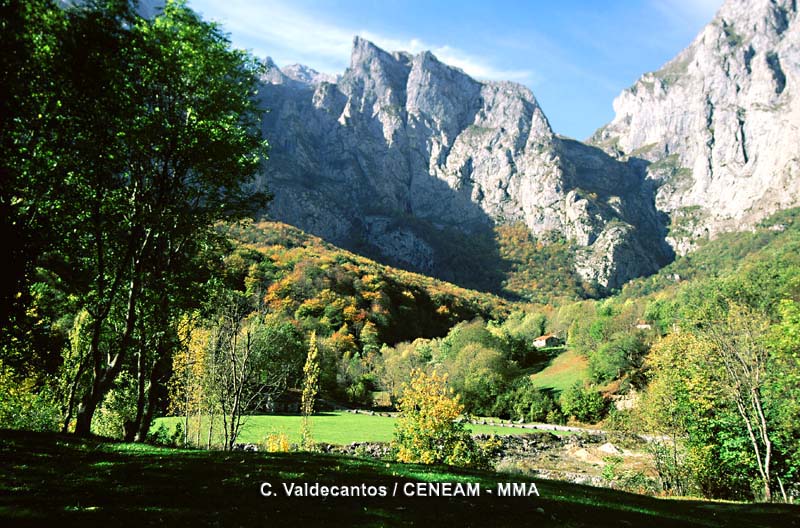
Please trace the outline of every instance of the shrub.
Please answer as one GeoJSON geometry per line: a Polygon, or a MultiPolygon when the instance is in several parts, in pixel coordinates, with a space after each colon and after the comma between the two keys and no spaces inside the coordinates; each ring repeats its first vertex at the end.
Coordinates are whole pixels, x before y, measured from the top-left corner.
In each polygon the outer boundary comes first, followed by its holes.
{"type": "Polygon", "coordinates": [[[19,381],[15,379],[13,372],[0,361],[0,427],[7,428],[40,431],[49,431],[58,430],[61,416],[57,399],[48,385],[37,386],[34,380],[29,378],[19,381]]]}
{"type": "Polygon", "coordinates": [[[262,442],[265,451],[270,452],[287,452],[291,451],[291,445],[288,436],[284,433],[280,432],[278,433],[271,433],[266,436],[262,442]]]}
{"type": "Polygon", "coordinates": [[[565,416],[572,417],[582,422],[595,423],[602,418],[606,409],[606,402],[600,393],[587,386],[583,385],[581,382],[577,382],[561,395],[560,402],[562,412],[565,416]]]}
{"type": "Polygon", "coordinates": [[[419,369],[412,372],[411,380],[405,387],[399,402],[400,413],[396,425],[393,447],[398,461],[429,464],[445,464],[468,467],[488,467],[488,457],[485,451],[478,446],[460,419],[463,410],[463,406],[447,385],[447,376],[434,374],[428,375],[419,369]]]}
{"type": "Polygon", "coordinates": [[[550,414],[557,410],[557,405],[549,391],[534,386],[528,377],[516,382],[514,387],[501,395],[495,408],[495,414],[501,417],[506,417],[516,420],[522,420],[528,422],[546,422],[550,414]]]}
{"type": "Polygon", "coordinates": [[[93,418],[92,423],[92,432],[97,435],[120,439],[124,438],[126,421],[132,421],[136,413],[136,380],[129,373],[122,373],[114,383],[114,387],[108,392],[93,418]]]}
{"type": "Polygon", "coordinates": [[[147,437],[147,442],[153,444],[159,445],[170,446],[174,445],[170,434],[169,430],[164,423],[160,423],[158,428],[150,431],[147,437]]]}
{"type": "Polygon", "coordinates": [[[545,422],[549,424],[560,424],[562,425],[566,423],[566,419],[562,411],[557,407],[548,413],[546,417],[545,422]]]}

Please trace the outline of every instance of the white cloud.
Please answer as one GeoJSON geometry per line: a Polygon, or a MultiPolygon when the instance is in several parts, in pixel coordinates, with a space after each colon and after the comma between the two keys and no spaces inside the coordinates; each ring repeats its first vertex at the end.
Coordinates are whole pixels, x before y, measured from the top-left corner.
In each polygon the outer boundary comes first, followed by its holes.
{"type": "Polygon", "coordinates": [[[653,0],[653,6],[668,18],[672,23],[677,25],[688,24],[694,26],[701,27],[710,22],[723,3],[723,0],[653,0]]]}
{"type": "Polygon", "coordinates": [[[432,45],[416,38],[404,40],[390,38],[363,30],[358,32],[359,35],[368,40],[373,42],[381,48],[393,51],[406,51],[412,53],[418,53],[424,51],[431,51],[438,59],[447,64],[461,69],[472,77],[484,80],[507,80],[521,82],[533,82],[535,75],[531,70],[504,70],[493,67],[487,59],[469,54],[457,48],[445,45],[439,46],[432,45]]]}
{"type": "Polygon", "coordinates": [[[220,2],[209,0],[194,0],[189,5],[207,18],[219,21],[231,34],[234,44],[249,48],[259,56],[271,55],[278,62],[300,62],[326,73],[340,73],[348,63],[354,35],[358,35],[389,51],[407,51],[415,54],[428,49],[444,63],[460,68],[473,77],[489,80],[509,80],[531,83],[535,78],[534,72],[527,70],[507,70],[495,68],[487,58],[476,56],[451,46],[430,44],[414,37],[402,38],[378,34],[370,31],[338,26],[316,18],[301,10],[292,7],[282,2],[256,3],[243,0],[227,0],[220,2]]]}
{"type": "Polygon", "coordinates": [[[277,45],[282,48],[296,49],[299,55],[311,55],[319,57],[321,62],[340,61],[342,57],[348,56],[353,35],[337,27],[315,20],[304,13],[290,8],[280,3],[256,3],[244,0],[226,0],[222,2],[211,0],[198,0],[190,2],[190,6],[208,18],[221,22],[225,30],[231,33],[234,43],[239,44],[246,42],[253,51],[260,55],[272,54],[270,48],[277,45]]]}

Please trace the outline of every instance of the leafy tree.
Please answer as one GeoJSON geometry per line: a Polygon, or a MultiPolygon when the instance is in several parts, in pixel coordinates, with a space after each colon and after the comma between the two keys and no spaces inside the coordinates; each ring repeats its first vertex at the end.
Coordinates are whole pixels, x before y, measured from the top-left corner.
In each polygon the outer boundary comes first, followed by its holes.
{"type": "Polygon", "coordinates": [[[222,218],[234,218],[264,203],[263,197],[243,191],[242,184],[257,172],[266,147],[260,136],[260,114],[255,96],[259,68],[256,61],[243,52],[235,51],[217,26],[203,22],[181,2],[168,2],[162,14],[149,21],[137,16],[127,1],[91,2],[63,9],[52,1],[4,2],[0,19],[4,30],[3,70],[3,115],[11,117],[2,127],[1,229],[8,232],[14,270],[10,281],[3,283],[0,345],[4,357],[16,364],[43,365],[37,356],[50,348],[37,346],[36,335],[44,325],[29,324],[37,317],[48,322],[50,303],[38,304],[35,292],[57,287],[71,300],[70,312],[87,312],[85,348],[70,360],[74,368],[61,371],[76,376],[61,383],[69,392],[64,421],[68,425],[76,407],[76,433],[89,434],[94,413],[122,371],[129,370],[136,379],[136,411],[125,435],[141,439],[146,435],[172,351],[177,348],[174,327],[182,311],[192,304],[191,292],[206,278],[204,253],[215,244],[214,224],[222,218]],[[47,277],[48,286],[36,288],[41,276],[47,277]]]}
{"type": "Polygon", "coordinates": [[[0,353],[6,366],[17,372],[54,372],[60,359],[59,339],[55,339],[50,317],[59,318],[60,303],[42,299],[41,290],[37,295],[35,283],[43,281],[37,268],[45,260],[50,249],[70,234],[62,222],[63,208],[69,199],[62,194],[65,181],[63,167],[72,154],[67,147],[73,138],[53,132],[61,126],[58,110],[62,104],[61,83],[56,73],[60,63],[59,42],[67,21],[64,12],[50,0],[27,0],[23,1],[5,1],[0,4],[0,30],[3,36],[0,46],[0,113],[3,117],[0,132],[0,236],[3,241],[5,254],[4,277],[0,284],[0,353]],[[48,309],[55,304],[53,313],[48,309]]]}
{"type": "Polygon", "coordinates": [[[563,414],[567,416],[571,416],[582,422],[594,423],[600,420],[604,415],[606,408],[606,402],[602,395],[597,391],[585,385],[581,382],[576,382],[573,386],[566,390],[560,397],[560,403],[563,414]]]}
{"type": "MultiPolygon", "coordinates": [[[[68,139],[72,154],[64,159],[58,216],[61,228],[73,233],[57,246],[60,258],[76,279],[83,305],[92,318],[88,355],[92,380],[77,409],[76,433],[88,434],[96,408],[126,365],[135,365],[138,387],[146,387],[157,359],[174,349],[174,342],[154,343],[151,337],[170,334],[152,323],[174,321],[181,306],[180,292],[191,291],[201,252],[214,241],[213,223],[243,214],[264,201],[244,191],[242,185],[258,171],[265,146],[260,136],[258,105],[254,98],[258,77],[258,63],[242,52],[234,51],[217,26],[202,21],[181,2],[168,2],[162,14],[151,20],[139,18],[124,1],[68,9],[64,30],[58,34],[59,68],[54,72],[60,92],[53,135],[68,139]],[[144,357],[145,350],[156,350],[156,357],[144,357]],[[137,348],[141,353],[131,363],[137,348]]],[[[134,429],[147,429],[142,390],[134,429]]]]}
{"type": "Polygon", "coordinates": [[[470,322],[462,322],[451,328],[447,335],[441,342],[440,347],[439,346],[441,359],[455,358],[462,349],[471,344],[478,344],[490,348],[501,349],[502,345],[499,339],[488,330],[484,321],[479,318],[470,322]]]}
{"type": "Polygon", "coordinates": [[[411,377],[411,373],[420,369],[424,369],[431,358],[426,352],[430,352],[430,346],[427,340],[419,339],[412,343],[401,343],[394,347],[383,346],[381,350],[382,365],[380,378],[384,389],[389,391],[394,400],[401,395],[404,385],[411,377]]]}
{"type": "Polygon", "coordinates": [[[381,345],[378,331],[374,323],[367,321],[361,330],[359,337],[362,347],[362,355],[368,355],[373,353],[377,353],[380,351],[381,345]]]}
{"type": "Polygon", "coordinates": [[[607,342],[603,344],[596,350],[590,353],[589,360],[589,372],[593,381],[597,383],[605,383],[619,378],[628,371],[641,367],[642,361],[647,350],[647,346],[644,342],[641,335],[634,334],[631,329],[630,333],[617,333],[607,342]]]}
{"type": "Polygon", "coordinates": [[[532,342],[537,338],[545,334],[547,319],[543,313],[518,311],[511,313],[507,319],[501,324],[491,322],[487,325],[488,329],[502,341],[503,347],[508,353],[510,358],[520,365],[526,365],[536,358],[535,350],[532,342]]]}
{"type": "Polygon", "coordinates": [[[415,370],[405,388],[399,403],[400,414],[397,420],[393,445],[397,453],[397,459],[402,462],[414,462],[428,464],[445,464],[463,466],[484,466],[488,463],[482,452],[470,435],[463,422],[458,421],[464,409],[458,398],[447,385],[447,375],[439,375],[435,372],[429,375],[421,370],[415,370]]]}
{"type": "Polygon", "coordinates": [[[719,383],[719,370],[710,367],[715,351],[710,343],[688,332],[668,336],[655,344],[647,360],[651,381],[642,401],[641,414],[646,433],[654,436],[657,440],[653,445],[656,462],[664,487],[671,493],[698,492],[709,497],[742,498],[754,475],[750,461],[747,456],[747,440],[737,422],[737,411],[724,394],[726,388],[719,383]]]}
{"type": "Polygon", "coordinates": [[[687,380],[688,370],[700,344],[689,334],[668,336],[657,343],[647,360],[650,378],[647,389],[642,398],[637,412],[638,424],[642,432],[652,437],[648,445],[653,456],[662,487],[666,493],[684,496],[697,489],[695,474],[689,464],[694,446],[692,439],[696,438],[698,421],[692,418],[699,415],[698,401],[694,400],[687,380]]]}
{"type": "MultiPolygon", "coordinates": [[[[770,348],[771,354],[768,370],[770,374],[764,393],[769,403],[769,414],[774,426],[774,439],[777,452],[783,455],[776,464],[788,482],[800,482],[800,424],[797,419],[800,414],[800,303],[784,299],[778,306],[780,321],[771,328],[767,343],[770,348]]],[[[782,479],[778,477],[778,483],[785,500],[786,488],[782,479]]]]}
{"type": "Polygon", "coordinates": [[[763,483],[763,496],[768,502],[772,497],[773,430],[767,418],[764,397],[765,384],[768,379],[767,369],[769,358],[769,350],[765,343],[769,322],[763,315],[739,304],[731,303],[721,318],[711,318],[695,330],[714,347],[714,355],[708,358],[708,367],[719,373],[724,396],[734,404],[747,431],[758,472],[763,483]]]}
{"type": "Polygon", "coordinates": [[[445,363],[454,390],[460,395],[465,406],[470,413],[485,415],[491,414],[498,398],[515,372],[514,365],[508,361],[503,352],[492,348],[485,347],[478,343],[470,343],[460,349],[455,357],[445,363]]]}
{"type": "Polygon", "coordinates": [[[317,394],[319,391],[319,375],[320,371],[319,358],[319,353],[317,345],[316,333],[313,332],[309,341],[309,350],[305,365],[303,369],[304,377],[301,408],[302,420],[302,446],[307,449],[313,447],[310,424],[309,420],[314,411],[314,407],[317,394]]]}

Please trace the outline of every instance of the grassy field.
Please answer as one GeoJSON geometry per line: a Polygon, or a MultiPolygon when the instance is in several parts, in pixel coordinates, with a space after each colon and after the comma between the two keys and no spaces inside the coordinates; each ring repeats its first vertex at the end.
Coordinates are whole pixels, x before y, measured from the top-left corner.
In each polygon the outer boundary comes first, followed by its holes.
{"type": "Polygon", "coordinates": [[[545,368],[530,375],[534,385],[543,388],[548,388],[558,391],[562,391],[572,386],[575,382],[587,379],[588,373],[588,363],[586,359],[575,351],[568,350],[553,358],[545,368]]]}
{"type": "Polygon", "coordinates": [[[79,439],[65,435],[0,430],[0,526],[39,526],[215,526],[548,526],[589,527],[619,526],[654,527],[678,526],[695,527],[735,526],[746,527],[800,527],[800,508],[796,506],[665,500],[553,481],[535,481],[539,496],[498,497],[498,483],[531,483],[530,479],[505,474],[392,463],[330,455],[205,452],[79,439]],[[330,486],[384,486],[387,497],[287,497],[282,483],[317,483],[330,486]],[[412,497],[404,495],[405,484],[419,482],[480,483],[480,497],[412,497]],[[271,482],[274,495],[265,498],[260,492],[262,482],[271,482]],[[392,497],[395,483],[399,493],[392,497]]]}
{"type": "MultiPolygon", "coordinates": [[[[329,412],[316,415],[311,419],[314,441],[332,444],[343,445],[355,442],[389,442],[393,436],[396,419],[388,417],[342,412],[329,412]]],[[[247,417],[239,439],[240,443],[261,443],[269,434],[284,433],[289,437],[290,442],[299,443],[300,435],[301,417],[294,415],[263,415],[247,417]]],[[[501,435],[529,433],[529,430],[483,425],[468,425],[476,433],[493,433],[501,435]]],[[[156,420],[156,427],[163,423],[170,431],[174,431],[176,425],[184,422],[182,417],[167,417],[156,420]]],[[[216,430],[220,431],[220,425],[215,423],[216,430]]],[[[208,424],[204,424],[203,431],[207,431],[208,424]]],[[[202,438],[207,438],[203,433],[202,438]]]]}

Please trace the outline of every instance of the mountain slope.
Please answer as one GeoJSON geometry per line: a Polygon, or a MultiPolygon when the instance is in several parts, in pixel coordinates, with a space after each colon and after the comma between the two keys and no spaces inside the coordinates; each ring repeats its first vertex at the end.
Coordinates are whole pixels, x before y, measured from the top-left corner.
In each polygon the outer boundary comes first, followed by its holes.
{"type": "Polygon", "coordinates": [[[288,225],[275,222],[232,224],[221,228],[235,243],[236,249],[224,262],[227,283],[236,289],[261,292],[261,297],[273,314],[282,314],[288,319],[296,321],[308,331],[315,330],[325,337],[337,331],[363,342],[366,334],[361,331],[369,325],[382,343],[394,344],[401,341],[411,341],[419,337],[433,338],[445,335],[448,329],[459,322],[480,317],[487,319],[503,318],[511,308],[511,304],[496,296],[465,289],[422,275],[392,268],[335,247],[288,225]]]}
{"type": "Polygon", "coordinates": [[[695,239],[752,226],[774,211],[800,204],[800,87],[800,24],[795,0],[729,0],[689,47],[658,71],[646,74],[615,100],[616,118],[589,140],[620,159],[641,158],[649,162],[648,178],[659,185],[656,200],[657,207],[671,216],[672,226],[669,241],[680,254],[693,249],[695,239]]]}
{"type": "MultiPolygon", "coordinates": [[[[597,148],[556,136],[530,90],[518,84],[502,82],[477,82],[458,69],[439,62],[431,53],[389,53],[358,37],[354,41],[351,64],[335,84],[308,69],[294,66],[284,72],[268,60],[262,93],[263,103],[270,110],[263,129],[273,148],[262,181],[276,195],[269,212],[273,218],[295,225],[334,243],[409,268],[469,286],[470,278],[456,275],[448,264],[455,259],[470,259],[471,240],[492,240],[492,226],[522,223],[541,241],[565,238],[579,247],[574,266],[584,280],[615,288],[632,277],[653,272],[671,259],[671,251],[663,241],[666,230],[654,206],[654,187],[645,179],[641,164],[618,161],[597,148]],[[454,237],[464,241],[456,253],[440,241],[454,237]]],[[[492,259],[502,261],[495,243],[492,259]]]]}
{"type": "Polygon", "coordinates": [[[696,249],[687,255],[681,256],[655,274],[630,281],[622,288],[620,298],[625,299],[643,297],[649,294],[664,291],[671,291],[680,286],[695,281],[699,282],[716,277],[730,276],[755,263],[779,263],[788,268],[789,264],[783,255],[800,254],[800,207],[780,211],[766,218],[753,228],[745,231],[722,233],[713,240],[699,240],[696,249]]]}
{"type": "Polygon", "coordinates": [[[584,144],[555,135],[530,89],[510,82],[478,82],[430,54],[389,53],[360,38],[355,39],[349,68],[335,79],[296,65],[280,69],[268,59],[262,94],[264,106],[271,109],[263,128],[274,149],[261,181],[276,194],[270,215],[361,254],[467,286],[499,292],[517,281],[495,271],[509,268],[494,232],[497,226],[523,225],[538,242],[564,241],[570,248],[574,271],[589,288],[617,288],[632,278],[653,273],[671,261],[675,253],[687,254],[700,238],[712,238],[725,231],[748,228],[775,211],[800,204],[800,104],[796,97],[800,55],[796,3],[792,0],[729,0],[690,46],[656,73],[647,74],[615,100],[616,118],[584,144]],[[480,250],[482,262],[467,270],[452,263],[471,261],[480,250]]]}

